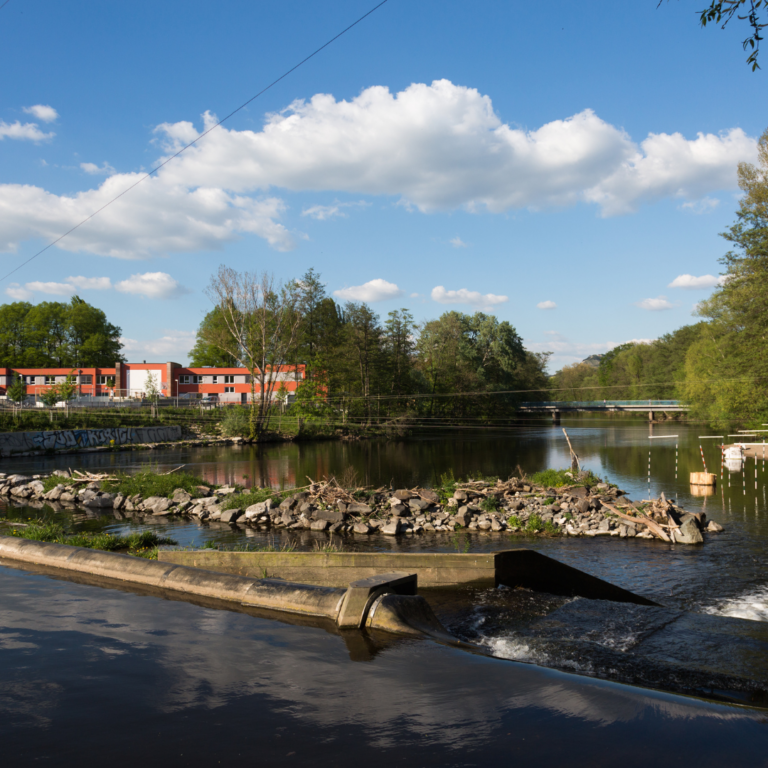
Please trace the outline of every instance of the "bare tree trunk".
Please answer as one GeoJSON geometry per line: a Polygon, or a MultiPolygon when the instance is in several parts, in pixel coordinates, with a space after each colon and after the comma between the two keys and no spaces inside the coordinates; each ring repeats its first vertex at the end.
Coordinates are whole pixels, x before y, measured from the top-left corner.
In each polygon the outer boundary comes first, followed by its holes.
{"type": "Polygon", "coordinates": [[[276,380],[275,372],[285,363],[295,342],[301,320],[297,310],[299,294],[296,284],[276,285],[272,276],[267,273],[240,273],[222,265],[212,278],[206,293],[218,308],[225,323],[225,329],[208,329],[204,335],[205,341],[231,354],[233,340],[237,351],[236,357],[241,366],[247,369],[251,376],[250,432],[252,438],[256,438],[268,427],[269,409],[276,380]],[[258,378],[261,387],[258,409],[255,396],[255,385],[258,378]]]}

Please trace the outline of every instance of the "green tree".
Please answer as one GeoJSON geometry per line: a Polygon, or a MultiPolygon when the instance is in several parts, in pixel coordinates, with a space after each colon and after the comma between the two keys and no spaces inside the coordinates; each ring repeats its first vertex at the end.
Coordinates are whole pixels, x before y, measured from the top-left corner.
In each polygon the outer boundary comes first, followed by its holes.
{"type": "Polygon", "coordinates": [[[526,352],[514,327],[506,321],[501,322],[494,316],[480,312],[470,315],[454,312],[446,312],[437,320],[425,323],[422,327],[417,346],[419,357],[418,366],[433,397],[429,402],[429,414],[457,418],[467,416],[486,417],[509,410],[520,398],[514,394],[526,363],[526,352]],[[456,398],[445,398],[449,394],[463,394],[467,396],[456,398]],[[489,398],[491,391],[500,393],[489,398]]]}
{"type": "Polygon", "coordinates": [[[226,368],[235,367],[239,365],[235,339],[234,341],[228,333],[225,319],[219,307],[216,307],[206,314],[197,331],[195,345],[189,354],[191,359],[190,367],[222,367],[226,368]],[[222,347],[207,340],[212,338],[221,339],[222,347]]]}
{"type": "Polygon", "coordinates": [[[38,394],[39,401],[40,399],[46,407],[51,408],[55,407],[59,400],[58,388],[54,385],[38,394]]]}
{"type": "Polygon", "coordinates": [[[416,325],[412,314],[408,310],[404,309],[391,311],[385,324],[383,341],[387,367],[388,389],[389,393],[398,396],[412,392],[414,387],[414,378],[412,374],[414,361],[416,325]]]}
{"type": "Polygon", "coordinates": [[[378,317],[367,304],[348,302],[344,308],[345,321],[343,346],[340,361],[346,362],[347,388],[361,396],[362,413],[369,424],[372,414],[371,396],[380,391],[379,380],[382,371],[383,355],[383,332],[378,317]]]}
{"type": "Polygon", "coordinates": [[[112,367],[116,361],[125,361],[121,353],[122,345],[120,339],[121,329],[108,321],[104,312],[81,299],[77,296],[73,296],[69,306],[69,357],[66,366],[79,367],[112,367]]]}
{"type": "Polygon", "coordinates": [[[715,423],[723,425],[733,420],[755,420],[768,418],[768,359],[765,354],[768,337],[768,129],[758,141],[758,164],[741,163],[738,168],[739,185],[743,193],[736,215],[737,221],[722,235],[733,247],[720,261],[725,267],[724,280],[709,299],[700,303],[698,313],[709,320],[708,327],[699,340],[691,346],[687,354],[685,388],[697,414],[715,423]]]}
{"type": "MultiPolygon", "coordinates": [[[[751,31],[742,43],[743,50],[751,52],[746,63],[752,65],[752,72],[759,68],[758,59],[760,43],[763,39],[761,31],[767,26],[762,17],[762,12],[766,7],[766,0],[710,0],[710,5],[702,10],[698,11],[701,26],[705,27],[709,24],[716,24],[723,29],[735,18],[739,21],[746,22],[751,31]]],[[[663,0],[659,0],[657,7],[662,5],[663,0]]]]}
{"type": "Polygon", "coordinates": [[[116,361],[124,361],[120,339],[121,329],[108,321],[104,312],[75,296],[69,303],[55,302],[43,302],[37,305],[32,305],[26,302],[17,302],[0,306],[0,366],[16,368],[29,367],[112,367],[116,361]]]}
{"type": "Polygon", "coordinates": [[[27,396],[27,386],[22,377],[16,375],[11,383],[7,388],[6,395],[8,399],[17,404],[21,404],[27,396]]]}
{"type": "Polygon", "coordinates": [[[223,325],[204,329],[202,334],[203,342],[227,352],[236,351],[238,363],[250,371],[251,380],[250,436],[257,439],[268,426],[273,396],[280,377],[279,368],[285,364],[295,346],[300,322],[297,306],[299,298],[296,284],[292,281],[284,285],[276,283],[273,276],[267,273],[240,273],[222,265],[212,278],[206,292],[224,319],[223,325]]]}

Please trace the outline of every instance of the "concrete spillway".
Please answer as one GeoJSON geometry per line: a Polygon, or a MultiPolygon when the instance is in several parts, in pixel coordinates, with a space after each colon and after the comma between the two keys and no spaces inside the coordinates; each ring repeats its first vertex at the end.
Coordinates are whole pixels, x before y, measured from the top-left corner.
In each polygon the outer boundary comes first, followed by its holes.
{"type": "Polygon", "coordinates": [[[259,579],[170,563],[141,559],[132,556],[58,544],[33,541],[14,537],[0,537],[0,558],[146,586],[178,594],[218,599],[260,609],[332,620],[339,628],[349,629],[367,626],[401,634],[433,634],[444,639],[450,638],[424,599],[416,595],[417,579],[416,574],[386,573],[351,582],[347,589],[294,583],[275,579],[259,579]],[[396,595],[400,600],[388,603],[384,598],[396,595]]]}

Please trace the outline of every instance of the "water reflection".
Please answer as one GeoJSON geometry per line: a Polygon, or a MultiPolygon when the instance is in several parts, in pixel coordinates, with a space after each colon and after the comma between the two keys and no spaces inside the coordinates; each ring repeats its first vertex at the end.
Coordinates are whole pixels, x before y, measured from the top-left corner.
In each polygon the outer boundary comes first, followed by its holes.
{"type": "Polygon", "coordinates": [[[242,764],[244,753],[258,754],[259,764],[283,764],[290,757],[303,764],[336,765],[361,761],[370,764],[458,765],[479,764],[489,759],[519,758],[522,763],[585,765],[597,762],[663,765],[677,763],[684,742],[687,759],[703,765],[728,764],[757,764],[762,758],[766,734],[764,717],[744,709],[714,705],[578,678],[525,665],[472,656],[457,650],[414,641],[397,644],[363,665],[350,661],[342,640],[318,629],[289,626],[251,616],[65,582],[0,567],[0,623],[17,644],[0,646],[0,732],[4,755],[20,764],[33,756],[51,765],[91,764],[102,749],[112,765],[134,765],[138,755],[120,747],[141,735],[141,752],[160,764],[242,764]]]}

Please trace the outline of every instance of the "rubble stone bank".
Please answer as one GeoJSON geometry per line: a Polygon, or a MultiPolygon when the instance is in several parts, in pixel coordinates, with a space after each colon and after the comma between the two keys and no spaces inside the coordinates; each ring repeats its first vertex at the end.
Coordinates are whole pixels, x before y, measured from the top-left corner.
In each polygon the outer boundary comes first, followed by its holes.
{"type": "Polygon", "coordinates": [[[108,476],[58,470],[52,474],[63,480],[50,489],[49,475],[24,476],[0,474],[0,495],[18,503],[47,503],[55,509],[78,507],[111,510],[127,517],[164,516],[173,515],[263,529],[309,530],[351,536],[383,535],[402,536],[461,531],[501,533],[524,535],[657,539],[671,543],[699,544],[704,542],[703,533],[722,532],[722,525],[706,519],[705,512],[689,513],[664,496],[650,502],[634,503],[617,487],[601,482],[591,487],[575,485],[556,488],[539,486],[525,479],[459,482],[446,489],[344,489],[334,479],[287,492],[260,491],[266,500],[251,504],[256,489],[198,486],[193,493],[178,487],[170,497],[113,494],[101,489],[108,476]]]}

